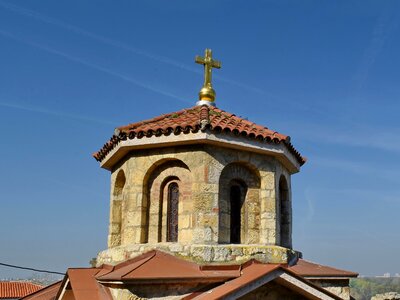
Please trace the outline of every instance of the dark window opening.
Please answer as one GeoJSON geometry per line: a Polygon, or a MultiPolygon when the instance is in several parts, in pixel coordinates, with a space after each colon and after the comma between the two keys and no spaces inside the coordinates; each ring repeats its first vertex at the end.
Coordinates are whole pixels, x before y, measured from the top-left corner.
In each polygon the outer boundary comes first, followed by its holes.
{"type": "Polygon", "coordinates": [[[178,215],[179,193],[179,187],[177,183],[173,182],[173,183],[169,184],[168,188],[167,221],[167,242],[177,242],[178,238],[178,215]]]}
{"type": "Polygon", "coordinates": [[[290,238],[290,225],[291,219],[290,210],[289,193],[287,184],[286,180],[282,177],[279,183],[279,189],[280,211],[280,228],[281,246],[289,248],[291,247],[290,238]]]}
{"type": "Polygon", "coordinates": [[[230,206],[231,210],[230,217],[230,242],[236,244],[240,244],[241,236],[241,197],[242,199],[241,190],[240,186],[236,185],[233,185],[230,189],[230,206]]]}

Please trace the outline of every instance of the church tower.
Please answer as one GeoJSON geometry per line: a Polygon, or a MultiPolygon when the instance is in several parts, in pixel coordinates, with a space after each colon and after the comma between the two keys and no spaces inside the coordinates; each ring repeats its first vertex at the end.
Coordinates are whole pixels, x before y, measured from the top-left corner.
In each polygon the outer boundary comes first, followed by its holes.
{"type": "Polygon", "coordinates": [[[94,156],[101,166],[111,172],[110,218],[108,241],[108,249],[98,254],[98,263],[117,263],[155,249],[192,261],[225,264],[245,262],[253,258],[263,262],[293,264],[300,254],[292,249],[292,216],[291,175],[299,171],[305,160],[293,147],[289,137],[218,108],[215,102],[215,94],[211,80],[212,68],[221,68],[221,63],[213,59],[211,50],[207,49],[204,57],[196,57],[195,62],[204,65],[204,83],[199,94],[199,101],[193,107],[116,128],[113,136],[94,156]]]}
{"type": "Polygon", "coordinates": [[[96,266],[89,268],[69,268],[63,280],[27,297],[33,300],[80,300],[187,299],[204,300],[227,299],[297,299],[350,300],[350,278],[357,277],[356,273],[317,264],[300,258],[301,254],[292,248],[292,216],[291,175],[299,171],[305,160],[292,146],[289,137],[218,108],[215,103],[216,94],[212,86],[212,68],[221,68],[221,63],[213,59],[211,50],[206,49],[204,57],[196,56],[195,61],[204,66],[204,83],[199,93],[199,99],[193,107],[116,128],[113,136],[94,156],[101,166],[111,172],[110,214],[108,248],[98,254],[96,266]]]}

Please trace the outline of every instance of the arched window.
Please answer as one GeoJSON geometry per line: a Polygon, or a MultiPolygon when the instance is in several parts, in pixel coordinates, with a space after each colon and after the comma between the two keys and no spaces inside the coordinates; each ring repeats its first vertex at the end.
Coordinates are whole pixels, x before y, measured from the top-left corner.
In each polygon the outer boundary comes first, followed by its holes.
{"type": "Polygon", "coordinates": [[[218,210],[218,243],[223,244],[229,243],[236,244],[252,244],[259,243],[260,203],[260,179],[256,169],[240,163],[230,163],[222,170],[219,181],[218,210]]]}
{"type": "Polygon", "coordinates": [[[287,182],[284,176],[281,176],[279,183],[279,194],[280,216],[280,245],[287,248],[291,248],[291,211],[289,197],[289,191],[287,182]]]}
{"type": "Polygon", "coordinates": [[[236,244],[240,244],[241,240],[241,206],[242,198],[241,187],[237,184],[231,185],[230,192],[230,242],[236,244]]]}
{"type": "Polygon", "coordinates": [[[177,242],[178,238],[178,217],[179,195],[179,187],[177,183],[173,182],[168,185],[167,213],[167,242],[177,242]]]}
{"type": "MultiPolygon", "coordinates": [[[[140,243],[150,243],[171,242],[179,240],[181,242],[189,242],[191,237],[187,234],[178,236],[178,215],[183,214],[186,218],[194,212],[188,210],[184,211],[184,207],[193,201],[191,195],[191,174],[189,168],[182,161],[175,159],[168,159],[155,162],[145,176],[144,185],[140,243]]],[[[187,231],[192,230],[182,225],[179,229],[179,233],[182,230],[187,231]]]]}

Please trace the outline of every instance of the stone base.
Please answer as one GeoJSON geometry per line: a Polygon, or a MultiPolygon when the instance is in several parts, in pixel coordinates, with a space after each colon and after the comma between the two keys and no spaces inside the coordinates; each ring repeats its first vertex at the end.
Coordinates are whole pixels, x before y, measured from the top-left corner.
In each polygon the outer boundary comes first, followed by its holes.
{"type": "Polygon", "coordinates": [[[237,244],[201,245],[196,244],[188,245],[184,245],[177,243],[158,243],[156,244],[134,244],[116,247],[105,250],[99,253],[97,257],[97,265],[106,264],[114,265],[121,262],[135,257],[143,253],[156,249],[184,259],[190,260],[200,264],[238,264],[243,263],[251,259],[255,259],[264,263],[277,263],[294,265],[301,256],[300,252],[274,245],[260,245],[256,244],[248,245],[237,244]]]}

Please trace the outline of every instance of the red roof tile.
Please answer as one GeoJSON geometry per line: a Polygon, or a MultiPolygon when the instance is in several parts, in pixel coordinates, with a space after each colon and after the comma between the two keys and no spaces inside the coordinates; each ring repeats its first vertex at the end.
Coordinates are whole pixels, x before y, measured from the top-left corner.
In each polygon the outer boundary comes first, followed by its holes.
{"type": "Polygon", "coordinates": [[[235,115],[212,106],[203,105],[194,107],[171,113],[162,115],[151,119],[131,124],[117,128],[116,132],[106,144],[97,152],[92,155],[96,160],[101,162],[114,147],[121,141],[128,139],[138,139],[145,137],[168,135],[172,133],[177,134],[202,131],[208,129],[217,134],[223,132],[250,138],[268,143],[282,143],[286,145],[288,149],[296,158],[300,165],[304,164],[305,160],[290,142],[290,137],[279,133],[235,115]]]}
{"type": "Polygon", "coordinates": [[[299,259],[296,265],[289,267],[288,269],[302,276],[307,277],[357,277],[358,273],[353,272],[339,269],[314,263],[301,259],[299,259]]]}
{"type": "Polygon", "coordinates": [[[60,281],[53,284],[43,288],[37,291],[22,298],[21,300],[54,300],[61,285],[62,281],[60,281]]]}
{"type": "Polygon", "coordinates": [[[31,283],[32,282],[12,281],[0,281],[0,299],[9,298],[20,298],[37,291],[43,288],[43,286],[31,283]]]}

